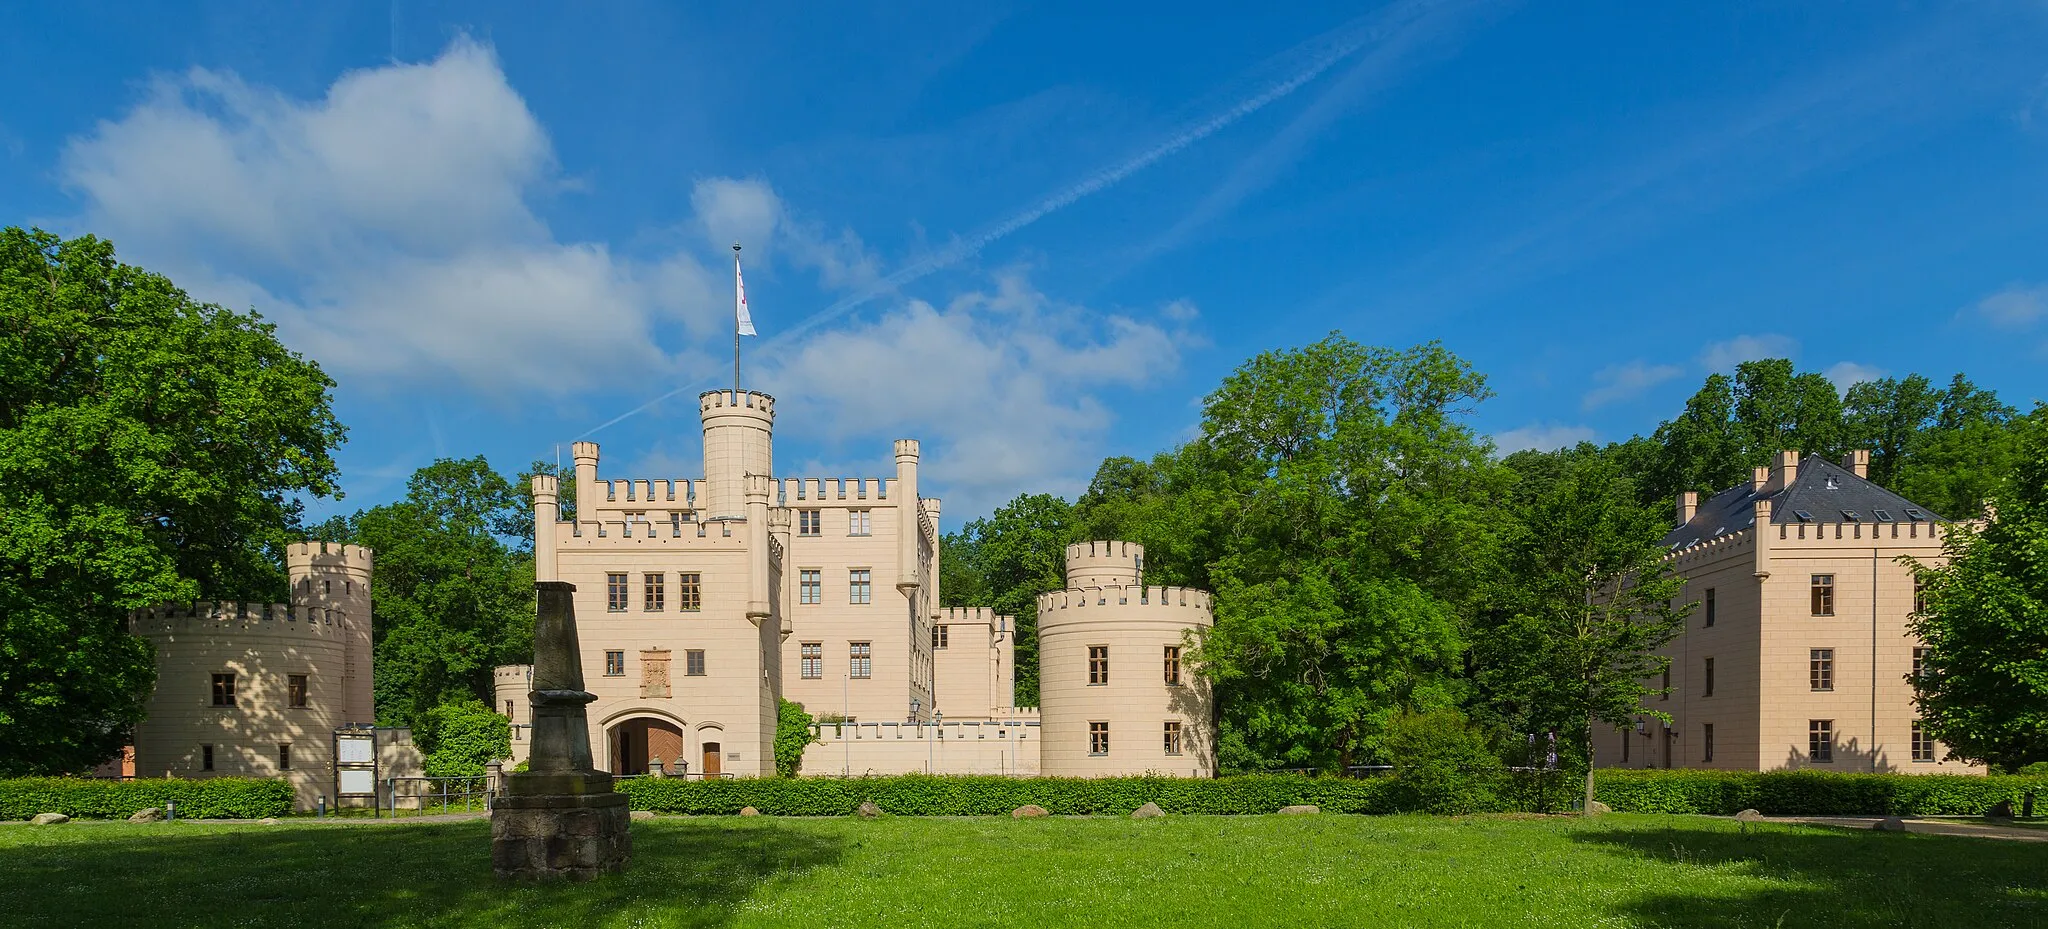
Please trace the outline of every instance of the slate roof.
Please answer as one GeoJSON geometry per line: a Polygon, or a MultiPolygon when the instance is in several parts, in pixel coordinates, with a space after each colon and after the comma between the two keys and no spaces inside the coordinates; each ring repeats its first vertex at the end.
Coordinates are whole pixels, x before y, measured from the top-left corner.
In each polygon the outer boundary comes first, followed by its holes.
{"type": "Polygon", "coordinates": [[[1772,501],[1772,524],[1800,523],[1799,511],[1807,512],[1814,523],[1852,522],[1845,513],[1856,513],[1857,521],[1873,523],[1884,521],[1885,515],[1898,522],[1914,521],[1908,510],[1921,514],[1920,521],[1945,521],[1933,511],[1888,490],[1819,455],[1807,455],[1800,463],[1792,486],[1760,495],[1746,482],[1716,494],[1701,504],[1692,521],[1669,532],[1663,541],[1668,549],[1680,549],[1750,528],[1754,521],[1754,502],[1759,498],[1772,501]]]}

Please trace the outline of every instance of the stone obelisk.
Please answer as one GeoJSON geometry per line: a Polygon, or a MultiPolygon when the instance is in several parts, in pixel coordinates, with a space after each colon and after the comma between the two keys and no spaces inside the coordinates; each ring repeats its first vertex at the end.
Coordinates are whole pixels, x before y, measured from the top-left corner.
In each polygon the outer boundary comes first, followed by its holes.
{"type": "Polygon", "coordinates": [[[573,602],[574,585],[562,581],[537,582],[537,615],[534,644],[535,658],[531,692],[532,732],[529,771],[509,775],[507,795],[499,800],[492,811],[492,857],[495,874],[508,879],[589,881],[603,873],[623,871],[631,854],[629,800],[615,791],[610,774],[594,769],[585,707],[597,698],[585,691],[573,602]]]}

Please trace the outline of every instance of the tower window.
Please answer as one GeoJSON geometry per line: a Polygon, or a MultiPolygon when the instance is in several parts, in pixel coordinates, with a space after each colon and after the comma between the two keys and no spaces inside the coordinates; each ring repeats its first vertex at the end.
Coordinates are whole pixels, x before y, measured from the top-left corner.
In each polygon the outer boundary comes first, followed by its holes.
{"type": "Polygon", "coordinates": [[[278,746],[278,764],[280,770],[288,771],[292,769],[291,747],[291,743],[280,743],[278,746]]]}
{"type": "Polygon", "coordinates": [[[1923,722],[1915,719],[1911,728],[1911,759],[1915,762],[1935,762],[1935,743],[1924,727],[1923,722]]]}
{"type": "Polygon", "coordinates": [[[1716,589],[1708,588],[1704,595],[1704,627],[1713,627],[1717,620],[1717,606],[1716,589]]]}
{"type": "Polygon", "coordinates": [[[1912,678],[1919,679],[1927,677],[1927,663],[1929,652],[1929,648],[1923,646],[1912,648],[1912,678]]]}
{"type": "Polygon", "coordinates": [[[211,771],[215,770],[215,759],[214,746],[210,744],[203,744],[201,747],[201,770],[206,771],[211,771]]]}
{"type": "Polygon", "coordinates": [[[309,681],[308,674],[290,674],[288,678],[288,705],[292,708],[307,708],[309,701],[308,687],[309,681]]]}
{"type": "Polygon", "coordinates": [[[1169,686],[1177,686],[1181,684],[1181,647],[1172,645],[1164,646],[1163,665],[1164,682],[1169,686]]]}
{"type": "Polygon", "coordinates": [[[1715,659],[1711,657],[1703,658],[1703,696],[1712,696],[1715,688],[1715,659]]]}
{"type": "Polygon", "coordinates": [[[1816,692],[1833,691],[1834,658],[1834,650],[1830,648],[1810,649],[1810,689],[1816,692]]]}
{"type": "Polygon", "coordinates": [[[212,705],[218,707],[231,707],[236,705],[236,675],[232,673],[214,673],[211,677],[211,689],[212,705]]]}
{"type": "Polygon", "coordinates": [[[1107,755],[1109,751],[1109,723],[1105,721],[1090,721],[1089,726],[1089,754],[1094,755],[1107,755]]]}
{"type": "Polygon", "coordinates": [[[1714,736],[1714,724],[1703,724],[1703,761],[1710,762],[1714,760],[1714,751],[1715,747],[1714,736]]]}
{"type": "Polygon", "coordinates": [[[1183,727],[1180,721],[1169,720],[1164,722],[1163,734],[1164,738],[1164,753],[1168,755],[1181,755],[1184,749],[1183,734],[1183,727]]]}
{"type": "Polygon", "coordinates": [[[1809,720],[1809,760],[1814,763],[1832,763],[1833,720],[1809,720]]]}
{"type": "Polygon", "coordinates": [[[948,649],[949,633],[949,627],[945,625],[934,625],[932,633],[932,648],[937,649],[948,649]]]}
{"type": "Polygon", "coordinates": [[[1834,574],[1816,574],[1811,576],[1811,616],[1834,616],[1835,589],[1834,574]]]}
{"type": "Polygon", "coordinates": [[[1088,685],[1104,685],[1108,683],[1109,671],[1108,646],[1089,646],[1088,651],[1088,685]]]}

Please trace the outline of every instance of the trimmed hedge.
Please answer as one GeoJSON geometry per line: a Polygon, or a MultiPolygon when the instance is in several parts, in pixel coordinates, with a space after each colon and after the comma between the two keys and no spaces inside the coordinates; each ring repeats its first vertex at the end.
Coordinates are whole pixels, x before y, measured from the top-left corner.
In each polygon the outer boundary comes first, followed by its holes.
{"type": "MultiPolygon", "coordinates": [[[[1005,815],[1024,804],[1035,804],[1056,815],[1126,814],[1149,801],[1174,814],[1265,814],[1294,804],[1313,804],[1330,813],[1388,814],[1403,811],[1397,778],[1354,779],[1274,774],[1201,779],[1149,777],[1087,779],[911,775],[853,778],[779,778],[688,780],[677,778],[639,778],[620,783],[634,810],[691,814],[733,814],[748,805],[769,816],[848,816],[865,800],[894,815],[1005,815]]],[[[1625,812],[1731,814],[1750,807],[1772,815],[1976,815],[2009,798],[2017,806],[2027,789],[2048,790],[2048,778],[1783,772],[1759,773],[1669,770],[1601,770],[1596,777],[1596,796],[1615,810],[1625,812]]],[[[1486,812],[1552,812],[1564,809],[1579,793],[1583,781],[1562,772],[1510,776],[1487,786],[1486,812]]]]}
{"type": "Polygon", "coordinates": [[[1596,797],[1618,811],[1728,815],[1750,808],[1767,815],[1838,815],[1979,816],[2002,801],[2011,801],[2016,810],[2029,790],[2048,794],[2048,777],[1842,773],[1813,771],[1743,772],[1688,770],[1602,770],[1596,774],[1596,797]]]}
{"type": "Polygon", "coordinates": [[[294,807],[294,786],[282,779],[231,778],[102,780],[48,777],[40,778],[0,779],[0,820],[24,820],[45,812],[59,812],[75,818],[119,819],[146,808],[162,808],[175,801],[177,818],[232,818],[253,819],[288,815],[294,807]]]}

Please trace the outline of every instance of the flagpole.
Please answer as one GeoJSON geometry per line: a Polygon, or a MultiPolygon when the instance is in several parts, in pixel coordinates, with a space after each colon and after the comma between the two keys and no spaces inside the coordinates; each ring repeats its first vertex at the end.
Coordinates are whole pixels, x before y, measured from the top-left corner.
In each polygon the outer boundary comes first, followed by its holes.
{"type": "MultiPolygon", "coordinates": [[[[733,401],[735,405],[739,405],[741,385],[740,368],[741,337],[738,318],[736,314],[735,321],[735,384],[733,401]]],[[[737,291],[740,271],[740,259],[741,245],[736,242],[733,247],[735,261],[736,285],[737,291]]]]}

